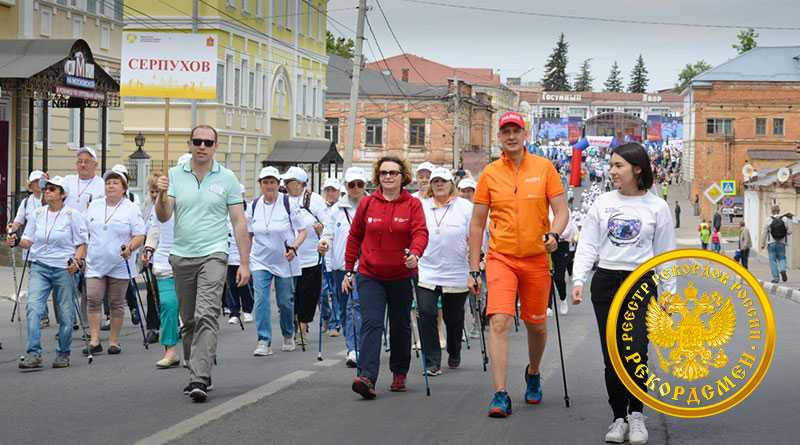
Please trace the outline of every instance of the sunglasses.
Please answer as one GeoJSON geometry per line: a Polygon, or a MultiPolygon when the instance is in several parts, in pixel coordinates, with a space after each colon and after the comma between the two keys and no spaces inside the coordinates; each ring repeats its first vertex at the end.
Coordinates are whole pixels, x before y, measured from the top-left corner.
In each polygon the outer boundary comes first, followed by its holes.
{"type": "Polygon", "coordinates": [[[379,176],[382,177],[396,177],[401,174],[401,171],[397,170],[383,170],[379,171],[379,176]]]}
{"type": "Polygon", "coordinates": [[[357,188],[363,188],[365,187],[365,183],[361,181],[351,181],[353,182],[348,183],[347,187],[350,189],[357,188]]]}
{"type": "Polygon", "coordinates": [[[45,187],[45,191],[52,192],[57,192],[61,190],[60,187],[53,185],[49,185],[45,187]]]}
{"type": "Polygon", "coordinates": [[[195,138],[191,139],[192,145],[196,147],[201,147],[199,146],[204,145],[209,148],[215,145],[216,141],[208,139],[204,139],[195,138]]]}

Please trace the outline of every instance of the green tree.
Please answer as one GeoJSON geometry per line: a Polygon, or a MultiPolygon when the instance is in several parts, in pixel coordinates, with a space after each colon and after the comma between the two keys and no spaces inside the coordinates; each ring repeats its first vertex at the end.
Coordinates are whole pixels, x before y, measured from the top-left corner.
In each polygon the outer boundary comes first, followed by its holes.
{"type": "Polygon", "coordinates": [[[552,53],[549,57],[545,66],[545,72],[542,84],[545,91],[570,91],[570,86],[566,71],[568,58],[567,56],[568,48],[568,44],[565,40],[565,36],[562,32],[552,53]]]}
{"type": "Polygon", "coordinates": [[[618,63],[615,61],[612,66],[608,78],[604,84],[604,88],[606,92],[622,92],[624,88],[621,76],[621,72],[619,68],[618,63]]]}
{"type": "Polygon", "coordinates": [[[674,92],[679,93],[687,87],[693,78],[702,73],[712,68],[712,66],[706,63],[703,59],[692,64],[687,64],[678,75],[678,81],[673,90],[674,92]]]}
{"type": "Polygon", "coordinates": [[[638,57],[635,65],[631,72],[630,82],[627,90],[632,93],[645,93],[649,82],[647,75],[648,73],[641,53],[638,57]]]}
{"type": "Polygon", "coordinates": [[[340,37],[336,38],[330,31],[326,31],[326,42],[327,52],[330,54],[335,54],[347,59],[352,59],[354,55],[354,41],[349,38],[340,37]]]}
{"type": "Polygon", "coordinates": [[[737,33],[738,44],[733,44],[732,47],[738,51],[738,54],[741,54],[750,50],[757,47],[757,39],[760,35],[752,28],[748,28],[747,30],[743,30],[737,33]]]}
{"type": "Polygon", "coordinates": [[[593,83],[594,79],[591,75],[590,68],[590,59],[586,59],[582,64],[580,69],[580,73],[575,81],[574,88],[575,91],[593,91],[593,83]]]}

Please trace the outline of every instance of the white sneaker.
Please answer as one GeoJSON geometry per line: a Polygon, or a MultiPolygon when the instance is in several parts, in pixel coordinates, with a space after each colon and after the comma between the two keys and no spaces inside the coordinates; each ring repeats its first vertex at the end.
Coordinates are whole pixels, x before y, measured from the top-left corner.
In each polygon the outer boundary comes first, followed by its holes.
{"type": "Polygon", "coordinates": [[[281,349],[283,351],[288,351],[286,352],[294,351],[296,348],[296,344],[293,338],[289,337],[290,338],[285,338],[283,339],[283,343],[281,349]]]}
{"type": "Polygon", "coordinates": [[[257,347],[252,354],[259,357],[268,356],[274,355],[270,345],[268,341],[258,341],[257,347]]]}
{"type": "Polygon", "coordinates": [[[250,323],[254,321],[254,319],[251,313],[244,312],[242,315],[242,320],[243,318],[244,323],[250,323]]]}
{"type": "Polygon", "coordinates": [[[648,432],[645,425],[645,421],[646,417],[640,412],[633,412],[627,416],[629,428],[629,443],[632,445],[643,445],[647,443],[648,439],[648,432]]]}
{"type": "Polygon", "coordinates": [[[237,325],[241,322],[240,321],[239,317],[233,316],[229,318],[228,323],[228,324],[233,325],[237,325]]]}
{"type": "Polygon", "coordinates": [[[562,300],[564,301],[561,301],[559,306],[560,312],[562,315],[566,315],[567,314],[569,309],[568,304],[566,300],[562,300]]]}
{"type": "Polygon", "coordinates": [[[611,443],[624,443],[628,432],[628,425],[625,421],[625,419],[618,418],[609,426],[608,431],[605,436],[605,441],[611,443]]]}
{"type": "Polygon", "coordinates": [[[224,315],[228,315],[230,314],[230,310],[226,307],[224,308],[223,309],[223,313],[224,315]]]}
{"type": "Polygon", "coordinates": [[[347,354],[346,359],[346,363],[348,367],[355,368],[357,365],[357,363],[355,351],[349,351],[347,354]]]}
{"type": "Polygon", "coordinates": [[[551,308],[548,307],[547,310],[547,315],[548,317],[552,317],[553,316],[553,312],[551,308]]]}

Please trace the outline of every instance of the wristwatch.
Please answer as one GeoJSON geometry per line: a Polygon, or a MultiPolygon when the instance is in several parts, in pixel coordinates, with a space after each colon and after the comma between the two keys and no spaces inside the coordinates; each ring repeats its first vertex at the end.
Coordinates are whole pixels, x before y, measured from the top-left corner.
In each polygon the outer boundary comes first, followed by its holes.
{"type": "Polygon", "coordinates": [[[351,271],[346,271],[345,274],[345,278],[349,279],[348,280],[353,278],[353,272],[351,271]]]}
{"type": "Polygon", "coordinates": [[[561,240],[560,236],[558,233],[552,232],[548,232],[547,234],[555,238],[556,242],[560,242],[561,240]]]}

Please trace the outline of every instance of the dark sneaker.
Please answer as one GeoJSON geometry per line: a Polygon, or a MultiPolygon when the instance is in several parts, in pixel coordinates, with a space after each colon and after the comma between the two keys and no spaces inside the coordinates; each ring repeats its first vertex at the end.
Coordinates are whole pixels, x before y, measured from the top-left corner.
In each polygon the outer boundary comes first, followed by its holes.
{"type": "Polygon", "coordinates": [[[407,391],[406,382],[406,374],[394,373],[393,378],[392,384],[390,386],[390,391],[395,392],[403,392],[407,391]]]}
{"type": "Polygon", "coordinates": [[[19,361],[18,364],[19,369],[37,369],[42,368],[42,361],[41,356],[37,355],[29,354],[19,361]]]}
{"type": "Polygon", "coordinates": [[[207,386],[203,383],[198,382],[194,382],[190,384],[189,397],[196,403],[202,403],[206,401],[208,397],[208,391],[207,386]]]}
{"type": "Polygon", "coordinates": [[[131,321],[133,325],[137,325],[141,322],[139,313],[138,308],[131,311],[131,321]]]}
{"type": "Polygon", "coordinates": [[[450,369],[454,369],[460,367],[460,364],[461,360],[460,356],[452,356],[452,355],[448,357],[448,366],[450,369]]]}
{"type": "Polygon", "coordinates": [[[40,329],[50,328],[50,322],[49,318],[45,318],[40,320],[40,329]]]}
{"type": "Polygon", "coordinates": [[[148,344],[153,344],[158,343],[159,339],[159,335],[158,331],[152,330],[148,330],[146,336],[146,340],[148,344]]]}
{"type": "Polygon", "coordinates": [[[787,272],[785,271],[781,271],[780,274],[783,282],[786,282],[788,279],[787,272]]]}
{"type": "Polygon", "coordinates": [[[64,353],[58,353],[58,354],[55,360],[53,361],[52,366],[54,368],[66,368],[70,366],[70,357],[68,354],[64,353]]]}
{"type": "Polygon", "coordinates": [[[438,376],[442,375],[442,371],[440,367],[438,366],[433,366],[426,369],[425,373],[429,376],[438,376]]]}
{"type": "MultiPolygon", "coordinates": [[[[88,345],[91,349],[91,353],[94,355],[99,354],[103,352],[103,348],[101,343],[96,344],[98,345],[88,345]]],[[[82,348],[84,349],[82,351],[83,355],[88,356],[90,351],[86,348],[82,348]]]]}
{"type": "Polygon", "coordinates": [[[499,391],[495,393],[490,405],[488,416],[494,418],[504,418],[512,414],[512,406],[510,397],[506,391],[499,391]]]}
{"type": "Polygon", "coordinates": [[[376,398],[376,395],[374,383],[366,377],[359,376],[354,379],[352,386],[352,390],[357,393],[361,395],[364,399],[371,400],[376,398]]]}
{"type": "Polygon", "coordinates": [[[122,351],[121,347],[117,345],[110,345],[107,350],[108,354],[115,355],[117,355],[121,353],[122,351]]]}
{"type": "Polygon", "coordinates": [[[530,375],[528,372],[528,366],[526,366],[524,379],[526,384],[525,401],[529,404],[539,404],[542,399],[542,393],[540,379],[540,375],[530,375]]]}
{"type": "MultiPolygon", "coordinates": [[[[184,395],[189,395],[193,387],[191,382],[190,384],[183,388],[183,391],[184,395]]],[[[214,389],[213,382],[212,384],[210,377],[209,379],[209,383],[206,387],[206,392],[210,392],[214,389]]]]}

